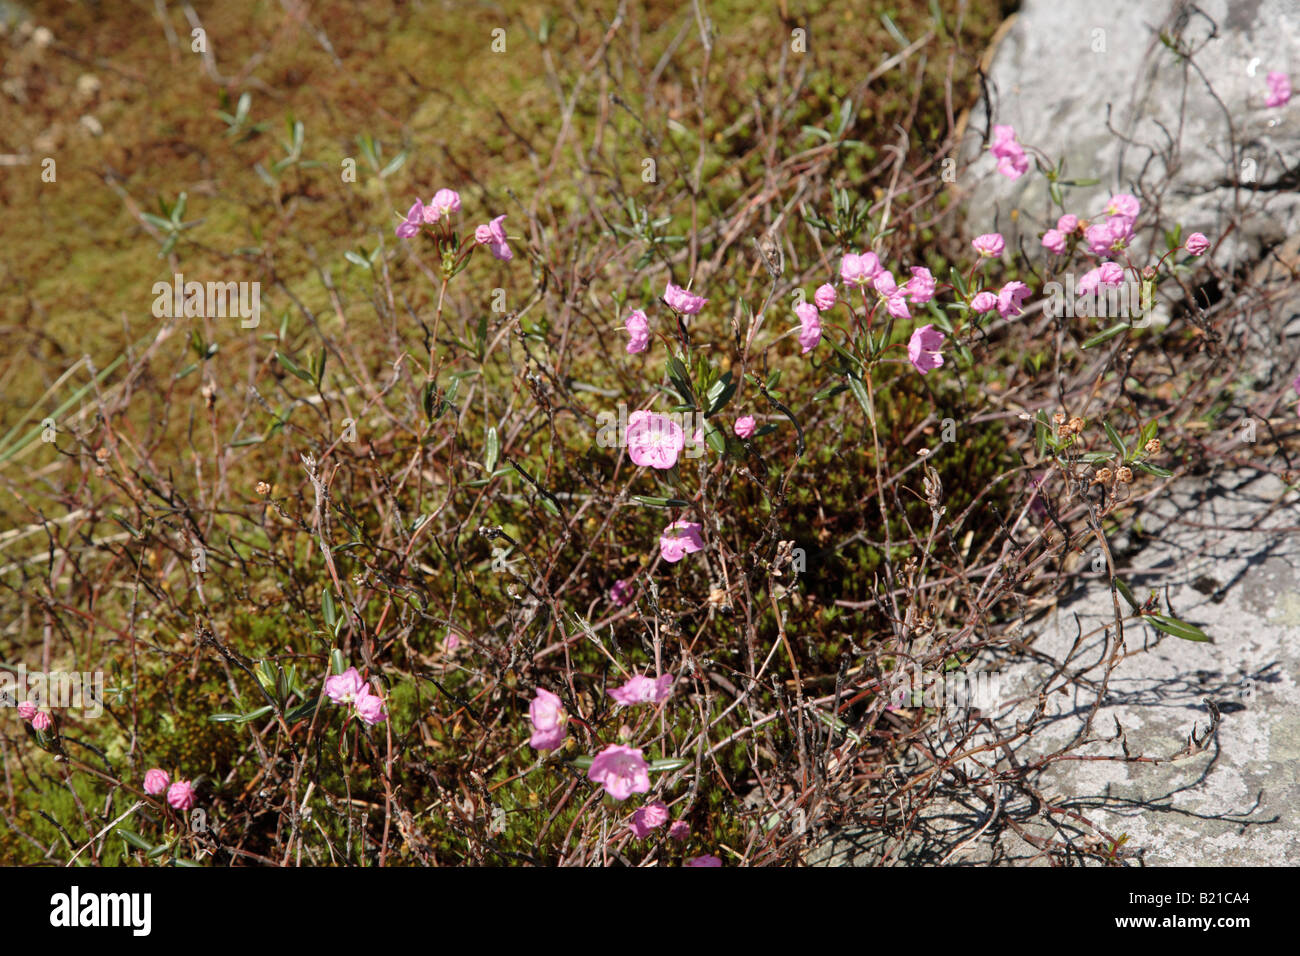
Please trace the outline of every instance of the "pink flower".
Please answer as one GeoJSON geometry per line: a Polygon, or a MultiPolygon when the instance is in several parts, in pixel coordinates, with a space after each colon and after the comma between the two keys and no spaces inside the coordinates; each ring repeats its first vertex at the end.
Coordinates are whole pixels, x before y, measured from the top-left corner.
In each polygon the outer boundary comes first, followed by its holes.
{"type": "Polygon", "coordinates": [[[1056,229],[1067,236],[1075,231],[1078,227],[1079,221],[1077,216],[1070,214],[1065,214],[1060,217],[1057,222],[1056,229]]]}
{"type": "Polygon", "coordinates": [[[31,701],[23,701],[17,704],[18,715],[24,720],[31,721],[38,711],[36,704],[31,701]]]}
{"type": "Polygon", "coordinates": [[[607,692],[620,707],[632,706],[639,703],[659,703],[669,698],[674,677],[670,674],[666,674],[656,679],[641,675],[634,675],[620,687],[607,692]]]}
{"type": "Polygon", "coordinates": [[[705,854],[690,859],[685,862],[684,866],[689,867],[722,867],[722,862],[718,857],[709,854],[705,854]]]}
{"type": "Polygon", "coordinates": [[[667,470],[674,466],[685,443],[685,436],[682,427],[667,416],[640,410],[629,415],[626,441],[630,458],[638,466],[667,470]]]}
{"type": "Polygon", "coordinates": [[[196,802],[196,795],[190,781],[178,781],[171,785],[167,792],[166,801],[174,808],[178,810],[190,810],[196,802]]]}
{"type": "Polygon", "coordinates": [[[607,793],[616,800],[624,800],[633,793],[646,793],[650,788],[648,766],[640,750],[616,744],[607,747],[595,757],[587,775],[589,780],[604,787],[607,793]]]}
{"type": "Polygon", "coordinates": [[[919,373],[925,374],[929,371],[942,366],[945,362],[938,351],[945,339],[945,335],[931,324],[927,324],[916,329],[911,336],[908,347],[909,359],[919,373]]]}
{"type": "Polygon", "coordinates": [[[39,731],[48,731],[52,726],[52,719],[49,713],[42,711],[38,711],[31,719],[31,724],[33,728],[39,731]]]}
{"type": "Polygon", "coordinates": [[[1022,311],[1021,305],[1030,292],[1029,288],[1022,282],[1012,281],[1005,285],[998,294],[998,312],[1004,319],[1014,315],[1019,315],[1022,311]]]}
{"type": "Polygon", "coordinates": [[[1269,90],[1268,96],[1265,102],[1266,107],[1272,108],[1285,105],[1291,97],[1291,88],[1288,75],[1279,71],[1270,71],[1266,77],[1266,84],[1269,90]]]}
{"type": "Polygon", "coordinates": [[[911,267],[912,278],[907,283],[906,290],[908,295],[915,304],[924,304],[930,301],[934,296],[936,287],[936,281],[928,268],[922,267],[911,267]]]}
{"type": "Polygon", "coordinates": [[[819,310],[825,311],[831,308],[836,304],[837,298],[837,293],[835,287],[828,283],[819,287],[814,294],[814,303],[819,310]]]}
{"type": "Polygon", "coordinates": [[[754,433],[756,428],[756,423],[753,416],[742,416],[735,421],[734,428],[734,432],[738,437],[743,439],[751,437],[754,433]]]}
{"type": "Polygon", "coordinates": [[[1085,238],[1094,254],[1100,256],[1107,256],[1124,249],[1132,238],[1134,220],[1127,215],[1116,214],[1103,223],[1094,223],[1085,230],[1085,238]]]}
{"type": "Polygon", "coordinates": [[[1298,376],[1292,381],[1292,386],[1295,391],[1300,395],[1300,375],[1296,375],[1298,376]]]}
{"type": "Polygon", "coordinates": [[[629,580],[619,578],[609,590],[609,597],[612,603],[618,606],[625,606],[631,602],[633,594],[633,589],[629,580]]]}
{"type": "Polygon", "coordinates": [[[872,279],[872,287],[881,295],[887,298],[897,294],[897,284],[892,272],[883,269],[872,279]]]}
{"type": "Polygon", "coordinates": [[[876,254],[872,252],[868,252],[861,254],[847,254],[843,257],[841,265],[841,279],[845,284],[860,287],[864,287],[881,271],[882,267],[876,254]]]}
{"type": "Polygon", "coordinates": [[[1041,240],[1043,247],[1053,254],[1060,255],[1064,253],[1066,249],[1066,236],[1059,229],[1049,229],[1044,235],[1041,240]]]}
{"type": "Polygon", "coordinates": [[[625,321],[625,327],[630,339],[626,349],[629,354],[642,352],[646,350],[650,341],[650,336],[648,320],[643,310],[633,310],[625,321]]]}
{"type": "Polygon", "coordinates": [[[1204,234],[1196,232],[1188,236],[1183,248],[1190,254],[1194,256],[1198,256],[1202,255],[1208,251],[1210,247],[1210,242],[1204,234]]]}
{"type": "Polygon", "coordinates": [[[541,751],[559,749],[565,738],[567,716],[564,711],[560,697],[542,688],[537,688],[535,698],[529,704],[529,719],[533,729],[529,743],[532,748],[541,751]]]}
{"type": "Polygon", "coordinates": [[[1005,240],[1000,234],[996,233],[978,235],[972,244],[976,251],[983,257],[996,258],[1001,256],[1005,247],[1005,240]]]}
{"type": "Polygon", "coordinates": [[[1023,148],[1016,140],[1013,127],[1006,125],[998,125],[993,128],[994,139],[990,151],[998,161],[998,171],[1013,180],[1018,178],[1028,170],[1028,160],[1023,148]]]}
{"type": "Polygon", "coordinates": [[[1107,262],[1096,268],[1089,271],[1082,276],[1076,286],[1076,291],[1082,295],[1093,294],[1100,286],[1119,285],[1123,280],[1123,269],[1117,263],[1107,262]]]}
{"type": "Polygon", "coordinates": [[[450,189],[444,188],[438,190],[425,208],[426,217],[431,209],[434,213],[435,220],[440,216],[448,216],[461,209],[461,201],[457,192],[450,189]]]}
{"type": "Polygon", "coordinates": [[[1099,279],[1099,285],[1104,286],[1119,286],[1124,280],[1124,271],[1122,267],[1116,263],[1111,262],[1107,262],[1098,267],[1099,279]]]}
{"type": "Polygon", "coordinates": [[[168,787],[170,780],[169,775],[161,769],[153,768],[146,772],[143,785],[146,793],[152,796],[156,796],[163,793],[168,787]]]}
{"type": "Polygon", "coordinates": [[[799,341],[802,347],[802,353],[806,354],[819,344],[822,333],[820,321],[820,315],[815,305],[807,303],[801,303],[794,309],[801,322],[801,330],[799,336],[799,341]]]}
{"type": "Polygon", "coordinates": [[[1124,215],[1117,215],[1110,218],[1107,223],[1112,237],[1112,250],[1119,251],[1126,247],[1133,238],[1134,234],[1134,219],[1124,215]]]}
{"type": "Polygon", "coordinates": [[[661,555],[664,561],[674,563],[681,560],[685,555],[703,550],[704,546],[701,534],[702,525],[684,520],[680,520],[666,527],[660,538],[661,555]]]}
{"type": "Polygon", "coordinates": [[[1017,179],[1029,170],[1029,160],[1022,148],[1013,143],[999,160],[997,166],[999,173],[1012,180],[1017,179]]]}
{"type": "Polygon", "coordinates": [[[493,219],[488,223],[476,227],[475,234],[476,241],[482,245],[488,245],[493,256],[499,260],[508,261],[513,258],[513,251],[508,247],[506,234],[502,224],[507,215],[502,215],[493,219]]]}
{"type": "Polygon", "coordinates": [[[682,820],[678,820],[671,824],[668,830],[668,837],[673,840],[684,841],[689,835],[690,829],[688,824],[682,820]]]}
{"type": "Polygon", "coordinates": [[[1107,223],[1096,223],[1085,229],[1085,239],[1094,255],[1105,256],[1111,254],[1113,241],[1111,231],[1107,223]]]}
{"type": "Polygon", "coordinates": [[[1105,211],[1108,216],[1118,215],[1127,217],[1132,220],[1136,220],[1140,211],[1140,203],[1133,195],[1120,193],[1111,196],[1106,207],[1105,211]]]}
{"type": "Polygon", "coordinates": [[[661,801],[656,801],[645,806],[634,812],[630,827],[636,839],[643,839],[655,829],[661,826],[668,821],[670,815],[667,806],[661,801]]]}
{"type": "Polygon", "coordinates": [[[354,704],[356,715],[368,725],[373,726],[386,720],[386,714],[383,699],[372,691],[369,684],[365,684],[357,694],[354,704]]]}
{"type": "Polygon", "coordinates": [[[418,235],[424,220],[424,207],[418,198],[408,212],[404,221],[397,226],[395,232],[396,236],[400,238],[410,238],[418,235]]]}
{"type": "Polygon", "coordinates": [[[999,303],[998,296],[994,293],[990,291],[981,291],[974,296],[970,304],[972,310],[976,313],[983,313],[996,309],[999,303]]]}
{"type": "Polygon", "coordinates": [[[670,280],[663,298],[670,308],[683,315],[694,315],[699,313],[708,300],[675,285],[670,280]]]}
{"type": "Polygon", "coordinates": [[[886,301],[886,308],[890,315],[897,319],[910,319],[910,314],[904,293],[899,293],[889,297],[886,301]]]}
{"type": "Polygon", "coordinates": [[[342,674],[328,678],[325,682],[325,691],[328,697],[336,704],[348,704],[354,701],[366,684],[355,667],[351,667],[342,674]]]}

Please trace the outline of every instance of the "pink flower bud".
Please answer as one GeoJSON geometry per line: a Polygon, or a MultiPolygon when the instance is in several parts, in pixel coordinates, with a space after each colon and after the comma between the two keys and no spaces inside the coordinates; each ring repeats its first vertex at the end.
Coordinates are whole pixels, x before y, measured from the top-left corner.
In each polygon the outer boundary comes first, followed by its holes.
{"type": "Polygon", "coordinates": [[[190,781],[178,781],[171,785],[167,792],[167,802],[174,808],[178,810],[187,810],[192,808],[196,801],[195,791],[190,781]]]}
{"type": "Polygon", "coordinates": [[[154,768],[147,771],[144,778],[144,791],[151,796],[157,796],[163,793],[168,787],[170,780],[169,775],[161,769],[154,768]]]}

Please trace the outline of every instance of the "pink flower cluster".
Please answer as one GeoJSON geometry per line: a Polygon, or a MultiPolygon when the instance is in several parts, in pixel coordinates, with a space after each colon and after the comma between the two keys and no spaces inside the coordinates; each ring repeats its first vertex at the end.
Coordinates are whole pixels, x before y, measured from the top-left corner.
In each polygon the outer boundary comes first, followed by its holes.
{"type": "Polygon", "coordinates": [[[196,792],[190,780],[179,780],[172,784],[166,771],[159,768],[152,768],[145,773],[143,788],[147,795],[154,796],[161,795],[165,790],[167,803],[177,810],[190,810],[196,802],[196,792]]]}
{"type": "Polygon", "coordinates": [[[369,726],[384,722],[386,715],[384,700],[373,692],[369,683],[363,679],[354,666],[341,674],[328,678],[325,683],[325,693],[335,704],[352,706],[356,715],[369,726]]]}
{"type": "Polygon", "coordinates": [[[997,167],[999,172],[1011,180],[1017,179],[1028,171],[1029,161],[1023,148],[1016,140],[1016,133],[1011,125],[994,125],[993,130],[993,142],[989,150],[998,161],[997,167]]]}
{"type": "Polygon", "coordinates": [[[39,710],[35,702],[29,701],[22,701],[17,706],[17,712],[22,719],[30,722],[34,729],[43,732],[48,731],[53,725],[53,720],[49,713],[39,710]]]}
{"type": "MultiPolygon", "coordinates": [[[[398,238],[413,238],[419,235],[423,227],[447,220],[461,209],[461,198],[456,191],[444,188],[437,191],[427,205],[417,199],[394,231],[398,238]]],[[[495,258],[506,262],[513,258],[513,253],[508,244],[503,224],[506,216],[501,215],[484,224],[477,226],[475,230],[475,242],[480,245],[487,245],[495,258]]]]}
{"type": "Polygon", "coordinates": [[[1084,238],[1093,254],[1103,258],[1115,255],[1123,251],[1131,241],[1134,234],[1133,227],[1140,210],[1140,202],[1130,194],[1116,194],[1110,198],[1105,211],[1108,218],[1105,222],[1095,223],[1087,227],[1084,232],[1084,238]]]}
{"type": "Polygon", "coordinates": [[[1266,85],[1269,91],[1264,105],[1269,108],[1273,108],[1285,105],[1291,97],[1292,92],[1288,74],[1278,71],[1270,71],[1266,77],[1266,85]]]}
{"type": "MultiPolygon", "coordinates": [[[[708,300],[677,286],[669,280],[662,300],[671,309],[681,315],[694,315],[699,313],[708,300]]],[[[629,342],[625,350],[630,354],[646,351],[650,341],[649,322],[645,312],[641,310],[633,310],[625,321],[625,328],[629,336],[629,342]]]]}
{"type": "MultiPolygon", "coordinates": [[[[588,780],[602,788],[613,799],[620,802],[635,794],[648,793],[651,787],[649,776],[650,767],[641,749],[621,744],[610,744],[593,757],[587,774],[588,780]]],[[[529,719],[532,731],[529,743],[532,748],[542,751],[559,749],[565,738],[567,717],[558,696],[542,688],[535,688],[535,697],[529,706],[529,719]]],[[[622,686],[608,692],[619,708],[645,704],[658,704],[669,698],[674,676],[667,674],[654,678],[634,673],[622,686]]],[[[635,839],[644,839],[671,820],[671,812],[663,800],[655,800],[633,811],[628,825],[635,839]]],[[[687,839],[691,828],[683,819],[671,823],[667,832],[669,838],[679,842],[687,839]]],[[[686,863],[693,866],[720,866],[718,858],[705,855],[686,863]]]]}
{"type": "MultiPolygon", "coordinates": [[[[911,278],[900,286],[891,271],[885,268],[875,253],[869,251],[862,253],[847,253],[841,260],[840,279],[846,286],[862,289],[864,294],[869,288],[876,293],[880,302],[894,319],[910,319],[911,315],[908,303],[922,305],[932,301],[938,284],[927,267],[910,267],[911,278]]],[[[913,331],[907,351],[912,364],[923,374],[944,364],[938,350],[946,336],[930,323],[913,331]]],[[[819,307],[824,299],[830,305],[834,304],[834,289],[830,286],[823,286],[814,297],[819,307]],[[823,298],[823,289],[828,293],[823,298]]]]}
{"type": "Polygon", "coordinates": [[[1077,216],[1067,214],[1061,216],[1058,220],[1055,228],[1047,231],[1042,238],[1041,242],[1044,248],[1055,255],[1065,254],[1068,237],[1077,231],[1079,223],[1077,216]]]}

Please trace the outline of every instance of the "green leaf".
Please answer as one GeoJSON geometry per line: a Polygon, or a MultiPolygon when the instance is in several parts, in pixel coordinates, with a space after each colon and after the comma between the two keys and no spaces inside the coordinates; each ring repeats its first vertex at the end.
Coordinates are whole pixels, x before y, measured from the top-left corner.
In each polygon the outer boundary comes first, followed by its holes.
{"type": "Polygon", "coordinates": [[[657,772],[679,769],[692,765],[692,761],[687,758],[666,758],[650,762],[648,770],[657,772]]]}
{"type": "Polygon", "coordinates": [[[571,765],[580,770],[589,770],[594,762],[594,756],[580,756],[570,761],[571,765]]]}
{"type": "Polygon", "coordinates": [[[331,631],[335,630],[337,622],[337,613],[335,603],[331,592],[328,588],[324,588],[322,596],[322,611],[324,620],[326,625],[331,631]]]}
{"type": "Polygon", "coordinates": [[[1163,478],[1168,478],[1173,476],[1172,472],[1164,468],[1141,461],[1134,461],[1133,466],[1140,469],[1145,472],[1163,478]]]}
{"type": "Polygon", "coordinates": [[[1136,611],[1140,610],[1140,606],[1128,585],[1122,579],[1116,578],[1112,580],[1116,589],[1129,605],[1136,611]]]}
{"type": "Polygon", "coordinates": [[[276,355],[281,365],[292,374],[310,384],[315,384],[312,374],[301,367],[281,351],[277,350],[276,355]]]}
{"type": "Polygon", "coordinates": [[[371,263],[363,256],[352,250],[347,250],[343,255],[348,262],[371,271],[371,263]]]}
{"type": "Polygon", "coordinates": [[[397,155],[394,159],[381,170],[379,174],[380,178],[386,178],[400,169],[406,163],[407,156],[406,150],[397,155]]]}
{"type": "Polygon", "coordinates": [[[133,831],[118,826],[114,831],[125,841],[132,846],[138,849],[148,851],[152,849],[152,845],[141,836],[133,831]]]}
{"type": "Polygon", "coordinates": [[[1108,438],[1116,450],[1122,461],[1127,458],[1127,450],[1122,440],[1117,432],[1108,421],[1103,421],[1103,426],[1108,438]]]}
{"type": "Polygon", "coordinates": [[[1081,349],[1085,350],[1105,342],[1119,335],[1131,327],[1128,322],[1123,322],[1111,327],[1100,333],[1088,339],[1081,345],[1081,349]]]}
{"type": "Polygon", "coordinates": [[[679,508],[689,507],[689,502],[684,500],[672,498],[635,495],[631,498],[637,502],[648,506],[666,508],[670,507],[679,508]]]}
{"type": "Polygon", "coordinates": [[[848,375],[848,381],[849,387],[855,397],[865,412],[869,421],[874,423],[874,412],[866,386],[862,381],[853,375],[848,375]]]}
{"type": "Polygon", "coordinates": [[[499,454],[499,442],[497,432],[495,427],[489,427],[487,433],[484,463],[486,468],[489,473],[495,469],[499,454]]]}
{"type": "Polygon", "coordinates": [[[1192,625],[1173,617],[1154,613],[1144,616],[1153,626],[1163,632],[1182,639],[1195,642],[1212,642],[1210,637],[1202,630],[1192,625]]]}
{"type": "Polygon", "coordinates": [[[1052,433],[1052,428],[1045,411],[1039,410],[1035,419],[1036,429],[1036,455],[1041,460],[1045,455],[1048,440],[1052,433]]]}
{"type": "Polygon", "coordinates": [[[312,716],[317,708],[317,701],[311,700],[291,709],[285,713],[285,719],[289,722],[295,722],[306,719],[312,716]]]}

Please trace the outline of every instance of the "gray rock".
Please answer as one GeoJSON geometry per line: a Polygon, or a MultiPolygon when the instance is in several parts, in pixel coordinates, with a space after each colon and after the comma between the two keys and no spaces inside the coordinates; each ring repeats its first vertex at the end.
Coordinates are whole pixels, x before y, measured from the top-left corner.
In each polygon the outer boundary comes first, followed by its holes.
{"type": "MultiPolygon", "coordinates": [[[[1195,5],[1178,0],[1027,0],[993,56],[988,76],[992,123],[1013,125],[1022,144],[1066,162],[1065,179],[1100,179],[1097,187],[1065,189],[1066,208],[1084,218],[1099,214],[1111,192],[1132,192],[1144,201],[1140,229],[1158,208],[1161,226],[1183,225],[1183,235],[1200,230],[1216,241],[1235,217],[1240,223],[1214,257],[1225,268],[1251,261],[1300,227],[1300,199],[1296,179],[1300,166],[1300,96],[1282,108],[1264,108],[1266,74],[1273,69],[1289,73],[1300,94],[1300,9],[1293,0],[1205,0],[1195,5]],[[1160,37],[1192,54],[1182,58],[1160,37]]],[[[988,114],[983,103],[973,111],[962,147],[962,158],[974,161],[959,184],[967,202],[967,220],[971,234],[998,229],[1039,258],[1041,232],[1055,223],[1046,178],[1034,168],[1014,182],[997,173],[992,156],[979,154],[988,114]],[[1018,221],[1008,214],[1019,207],[1018,221]]],[[[1144,248],[1164,253],[1163,234],[1149,226],[1140,237],[1144,248]]]]}
{"type": "MultiPolygon", "coordinates": [[[[1144,538],[1153,539],[1120,565],[1119,574],[1143,601],[1153,587],[1167,597],[1176,615],[1208,632],[1214,643],[1188,642],[1133,623],[1124,628],[1129,656],[1115,668],[1107,696],[1092,723],[1092,741],[1075,752],[1087,756],[1121,755],[1120,727],[1130,753],[1167,759],[1189,749],[1182,757],[1153,764],[1107,760],[1059,762],[1029,780],[1056,807],[1080,814],[1105,833],[1128,837],[1124,846],[1148,865],[1296,865],[1300,858],[1300,534],[1276,529],[1296,526],[1295,498],[1275,476],[1235,471],[1214,480],[1184,479],[1181,488],[1158,500],[1143,518],[1144,538]],[[1202,740],[1211,722],[1208,700],[1223,714],[1217,732],[1204,740],[1204,749],[1186,748],[1190,734],[1202,740]]],[[[951,793],[933,803],[905,839],[867,830],[835,833],[808,854],[810,863],[828,865],[931,864],[1046,864],[1046,858],[1009,825],[1012,820],[1028,835],[1059,841],[1085,837],[1050,819],[1034,801],[1007,790],[997,816],[975,795],[951,793]]],[[[1075,659],[1090,664],[1103,652],[1102,628],[1113,623],[1112,598],[1103,578],[1085,567],[1078,589],[1058,606],[1032,646],[1034,650],[1062,660],[1080,633],[1085,635],[1075,659]]],[[[1066,694],[1048,694],[1046,722],[1015,747],[1016,760],[1026,764],[1063,746],[1082,731],[1092,697],[1071,685],[1066,694]]],[[[1023,657],[1005,660],[1000,687],[1005,700],[1040,684],[1053,667],[1040,660],[1023,657]]],[[[1023,701],[995,709],[994,723],[1003,734],[1032,709],[1023,701]]]]}

